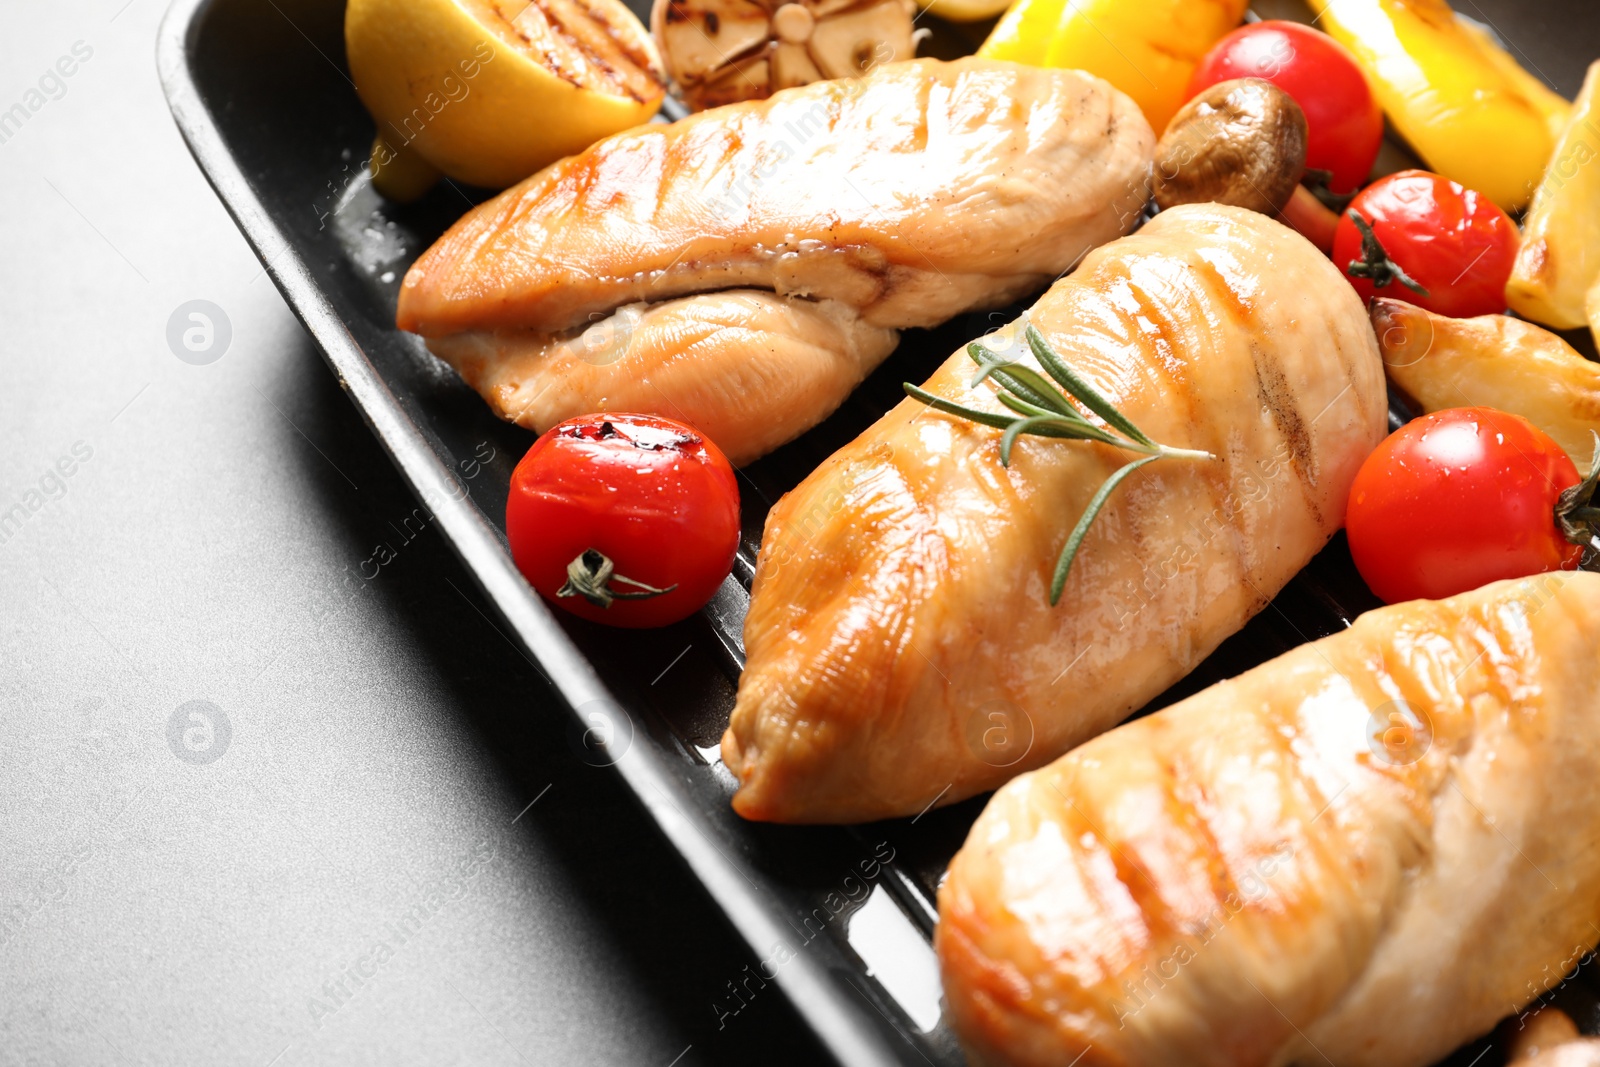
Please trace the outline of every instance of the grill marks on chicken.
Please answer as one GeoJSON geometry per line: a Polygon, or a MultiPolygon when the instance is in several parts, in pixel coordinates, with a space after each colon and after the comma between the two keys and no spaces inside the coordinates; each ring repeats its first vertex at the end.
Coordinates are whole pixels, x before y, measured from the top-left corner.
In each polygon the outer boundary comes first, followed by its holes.
{"type": "Polygon", "coordinates": [[[999,790],[973,827],[940,892],[939,950],[950,1020],[977,1058],[1021,1067],[1184,1064],[1244,1067],[1326,1062],[1357,1067],[1412,1067],[1433,1062],[1529,1001],[1600,937],[1600,818],[1584,788],[1600,755],[1600,706],[1591,677],[1600,649],[1600,575],[1562,573],[1494,585],[1442,602],[1419,601],[1369,612],[1350,628],[1105,735],[999,790]]]}
{"type": "MultiPolygon", "coordinates": [[[[1382,366],[1360,302],[1332,265],[1304,239],[1264,216],[1209,204],[1165,211],[1136,234],[1099,249],[1042,297],[1027,316],[1069,363],[1156,441],[1214,453],[1216,461],[1162,460],[1123,483],[1087,534],[1058,607],[1046,601],[1050,574],[1069,532],[1095,491],[1130,456],[1101,444],[1019,437],[1009,469],[999,465],[999,432],[907,400],[820,467],[769,514],[745,629],[748,659],[721,752],[742,783],[733,805],[747,818],[792,822],[860,821],[906,815],[985,791],[1107,729],[1174,683],[1261,608],[1340,527],[1350,481],[1386,428],[1382,366]]],[[[951,357],[925,388],[958,403],[1000,412],[992,385],[969,386],[975,368],[964,352],[951,357]]],[[[1014,347],[1013,326],[985,343],[1014,347]]]]}
{"type": "MultiPolygon", "coordinates": [[[[540,357],[542,342],[595,326],[619,308],[729,290],[761,290],[797,305],[832,301],[841,338],[938,323],[971,309],[1003,305],[1055,278],[1089,250],[1131,228],[1144,201],[1153,135],[1132,101],[1091,76],[968,58],[951,63],[927,60],[888,65],[861,79],[821,83],[617,135],[553,166],[467,214],[412,266],[402,288],[397,321],[449,361],[465,350],[481,364],[477,376],[516,391],[572,396],[573,408],[499,409],[534,429],[600,405],[582,391],[557,387],[561,363],[540,357]],[[494,342],[452,343],[456,335],[493,333],[494,342]],[[495,351],[507,365],[490,372],[481,363],[495,351]]],[[[827,416],[851,384],[746,401],[802,430],[827,416]]],[[[696,375],[736,376],[740,353],[730,344],[723,355],[695,362],[696,375]]],[[[646,409],[697,423],[698,408],[671,391],[646,409]]],[[[708,433],[730,455],[754,455],[771,446],[708,433]]],[[[841,351],[840,364],[854,373],[855,355],[841,351]]]]}

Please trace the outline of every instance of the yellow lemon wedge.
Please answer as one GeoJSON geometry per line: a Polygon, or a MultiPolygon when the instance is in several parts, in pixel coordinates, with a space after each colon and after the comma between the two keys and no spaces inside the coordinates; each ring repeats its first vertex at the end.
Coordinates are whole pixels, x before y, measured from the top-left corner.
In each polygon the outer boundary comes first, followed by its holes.
{"type": "Polygon", "coordinates": [[[501,189],[609,135],[650,120],[666,93],[660,58],[646,29],[619,0],[349,0],[344,25],[351,78],[378,127],[371,167],[378,190],[399,200],[413,199],[427,190],[433,170],[472,185],[501,189]]]}

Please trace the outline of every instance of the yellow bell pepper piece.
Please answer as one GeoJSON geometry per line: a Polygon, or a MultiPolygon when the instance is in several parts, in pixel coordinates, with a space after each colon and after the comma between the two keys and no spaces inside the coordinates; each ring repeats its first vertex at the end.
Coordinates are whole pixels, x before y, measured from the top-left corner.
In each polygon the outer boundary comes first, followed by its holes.
{"type": "Polygon", "coordinates": [[[1047,67],[1081,69],[1101,77],[1134,99],[1159,135],[1184,102],[1188,83],[1199,61],[1225,35],[1241,23],[1249,0],[1016,0],[978,51],[979,56],[1047,67]]]}
{"type": "Polygon", "coordinates": [[[1457,19],[1463,28],[1475,39],[1497,68],[1540,112],[1553,139],[1560,139],[1573,113],[1573,104],[1550,88],[1540,79],[1527,71],[1484,30],[1476,24],[1462,19],[1457,19]]]}
{"type": "Polygon", "coordinates": [[[1518,314],[1557,329],[1579,329],[1588,322],[1587,294],[1600,276],[1600,165],[1595,162],[1600,155],[1600,61],[1590,67],[1578,100],[1524,221],[1523,241],[1505,292],[1509,306],[1518,314]]]}
{"type": "Polygon", "coordinates": [[[1367,72],[1377,98],[1392,123],[1433,170],[1483,194],[1510,212],[1526,205],[1555,147],[1549,114],[1555,107],[1547,95],[1530,90],[1531,74],[1510,75],[1515,61],[1485,35],[1456,17],[1446,0],[1310,0],[1321,27],[1351,50],[1367,72]]]}

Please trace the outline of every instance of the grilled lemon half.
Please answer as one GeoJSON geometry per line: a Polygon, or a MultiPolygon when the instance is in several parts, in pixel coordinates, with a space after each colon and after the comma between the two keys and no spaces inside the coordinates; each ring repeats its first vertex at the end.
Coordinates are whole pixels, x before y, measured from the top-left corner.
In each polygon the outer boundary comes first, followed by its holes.
{"type": "Polygon", "coordinates": [[[501,189],[604,137],[649,120],[659,108],[665,89],[660,57],[646,29],[618,0],[349,0],[344,24],[351,78],[379,129],[371,167],[378,190],[401,200],[425,193],[434,170],[472,185],[501,189]]]}

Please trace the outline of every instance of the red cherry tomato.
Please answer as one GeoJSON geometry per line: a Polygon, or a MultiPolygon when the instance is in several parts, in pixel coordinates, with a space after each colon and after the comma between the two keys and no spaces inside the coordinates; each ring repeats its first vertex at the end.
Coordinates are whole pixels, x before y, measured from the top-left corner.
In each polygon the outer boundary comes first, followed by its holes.
{"type": "Polygon", "coordinates": [[[1358,569],[1374,593],[1387,602],[1452,596],[1497,580],[1577,567],[1583,548],[1565,540],[1557,523],[1556,509],[1561,492],[1580,481],[1577,469],[1556,441],[1521,417],[1486,407],[1443,410],[1410,422],[1380,444],[1361,467],[1353,483],[1346,518],[1349,545],[1358,569]]]}
{"type": "Polygon", "coordinates": [[[1488,199],[1442,176],[1414,169],[1382,178],[1360,193],[1341,216],[1334,237],[1333,261],[1349,278],[1364,301],[1379,291],[1446,316],[1466,317],[1503,312],[1506,306],[1504,292],[1520,243],[1520,233],[1508,215],[1488,199]]]}
{"type": "Polygon", "coordinates": [[[1329,172],[1329,188],[1336,193],[1351,193],[1362,185],[1371,171],[1384,135],[1382,114],[1365,76],[1350,53],[1328,35],[1294,22],[1267,20],[1238,28],[1226,36],[1202,59],[1188,86],[1188,98],[1215,84],[1236,78],[1257,77],[1273,83],[1293,97],[1305,114],[1308,128],[1307,169],[1329,172]]]}
{"type": "Polygon", "coordinates": [[[538,438],[512,474],[505,524],[514,561],[533,587],[549,601],[580,617],[621,627],[652,627],[676,622],[704,606],[728,574],[740,539],[739,496],[735,474],[723,454],[704,436],[684,424],[647,414],[591,414],[561,423],[538,438]]]}

